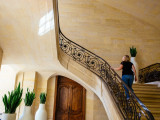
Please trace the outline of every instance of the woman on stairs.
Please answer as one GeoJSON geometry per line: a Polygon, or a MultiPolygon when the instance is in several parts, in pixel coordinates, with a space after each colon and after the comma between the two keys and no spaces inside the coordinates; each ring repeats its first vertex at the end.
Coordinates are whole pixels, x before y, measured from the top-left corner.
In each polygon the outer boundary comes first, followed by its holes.
{"type": "MultiPolygon", "coordinates": [[[[137,81],[136,72],[134,65],[130,62],[130,57],[127,55],[126,55],[122,57],[122,61],[119,67],[117,68],[113,68],[113,69],[118,71],[121,70],[122,70],[122,80],[126,83],[124,84],[128,85],[128,86],[133,92],[132,86],[134,79],[134,74],[135,76],[135,81],[137,81]]],[[[128,101],[129,99],[129,93],[128,89],[124,86],[125,92],[127,99],[128,101]]]]}

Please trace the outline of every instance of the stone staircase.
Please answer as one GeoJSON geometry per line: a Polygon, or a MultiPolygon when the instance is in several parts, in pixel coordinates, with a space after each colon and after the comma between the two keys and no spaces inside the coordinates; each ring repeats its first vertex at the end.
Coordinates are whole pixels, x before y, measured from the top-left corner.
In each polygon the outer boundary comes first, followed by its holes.
{"type": "Polygon", "coordinates": [[[157,85],[145,84],[134,84],[133,87],[133,89],[135,93],[139,98],[146,106],[151,112],[153,115],[155,119],[156,120],[160,120],[160,88],[157,87],[157,85]]]}

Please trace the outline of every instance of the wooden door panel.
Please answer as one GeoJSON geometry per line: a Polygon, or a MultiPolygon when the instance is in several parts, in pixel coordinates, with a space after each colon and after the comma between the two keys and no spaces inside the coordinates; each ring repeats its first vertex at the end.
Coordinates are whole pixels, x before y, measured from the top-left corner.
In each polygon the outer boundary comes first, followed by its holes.
{"type": "Polygon", "coordinates": [[[74,114],[70,115],[69,116],[69,120],[84,120],[83,117],[83,115],[82,114],[72,115],[74,114]]]}
{"type": "Polygon", "coordinates": [[[69,120],[68,117],[68,113],[66,114],[62,112],[57,112],[56,115],[56,120],[69,120]]]}
{"type": "Polygon", "coordinates": [[[69,103],[69,86],[60,85],[58,88],[58,94],[59,92],[58,97],[58,101],[57,99],[58,104],[57,109],[58,111],[68,113],[69,109],[68,110],[69,105],[68,107],[69,103]]]}
{"type": "Polygon", "coordinates": [[[85,120],[85,90],[82,86],[75,82],[67,78],[63,77],[58,77],[57,86],[57,92],[56,105],[55,120],[85,120]]]}
{"type": "Polygon", "coordinates": [[[82,112],[83,98],[82,100],[83,96],[83,88],[82,87],[78,87],[74,86],[72,89],[72,99],[70,105],[71,103],[71,111],[69,112],[73,113],[76,112],[76,114],[81,113],[82,112]]]}

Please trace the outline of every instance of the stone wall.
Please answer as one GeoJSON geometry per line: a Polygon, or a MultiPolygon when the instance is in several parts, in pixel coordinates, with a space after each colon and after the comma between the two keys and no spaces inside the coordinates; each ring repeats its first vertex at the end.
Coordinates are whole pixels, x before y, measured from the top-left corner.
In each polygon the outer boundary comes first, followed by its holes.
{"type": "Polygon", "coordinates": [[[3,54],[3,51],[0,47],[0,68],[1,66],[3,54]]]}
{"type": "MultiPolygon", "coordinates": [[[[36,92],[35,87],[37,85],[35,85],[37,78],[37,73],[33,71],[28,71],[30,72],[19,72],[17,75],[15,83],[16,87],[20,82],[21,84],[22,89],[23,87],[23,95],[22,95],[23,101],[24,99],[25,99],[25,95],[27,91],[27,89],[28,87],[30,91],[33,91],[33,89],[36,93],[37,91],[36,92]]],[[[20,106],[18,107],[16,111],[17,115],[17,119],[22,115],[23,111],[25,105],[24,102],[22,101],[20,106]]],[[[35,102],[34,100],[32,107],[32,111],[34,111],[35,102]]]]}
{"type": "MultiPolygon", "coordinates": [[[[117,4],[116,8],[113,6],[109,5],[103,0],[95,0],[97,1],[87,0],[83,1],[79,0],[59,0],[60,25],[61,29],[65,36],[87,49],[93,52],[103,58],[107,61],[114,67],[119,65],[121,61],[122,56],[126,54],[130,54],[129,51],[129,47],[134,46],[136,47],[138,52],[137,56],[137,60],[140,68],[142,68],[154,63],[160,62],[160,30],[153,25],[145,21],[145,19],[140,19],[133,15],[128,13],[127,9],[122,11],[120,8],[125,6],[121,6],[117,4]]],[[[139,3],[136,0],[134,5],[139,3]]],[[[129,1],[123,1],[124,3],[129,1]]],[[[148,18],[152,18],[149,15],[148,18]]]]}

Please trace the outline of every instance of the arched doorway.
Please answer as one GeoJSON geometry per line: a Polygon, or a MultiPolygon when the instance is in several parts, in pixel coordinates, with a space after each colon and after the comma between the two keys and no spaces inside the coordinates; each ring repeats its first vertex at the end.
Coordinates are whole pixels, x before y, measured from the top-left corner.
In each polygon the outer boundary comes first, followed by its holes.
{"type": "Polygon", "coordinates": [[[84,88],[79,84],[68,78],[60,76],[58,76],[56,89],[56,93],[55,104],[56,104],[54,110],[55,108],[54,116],[54,120],[85,120],[85,108],[86,96],[86,92],[85,88],[84,88]]]}

